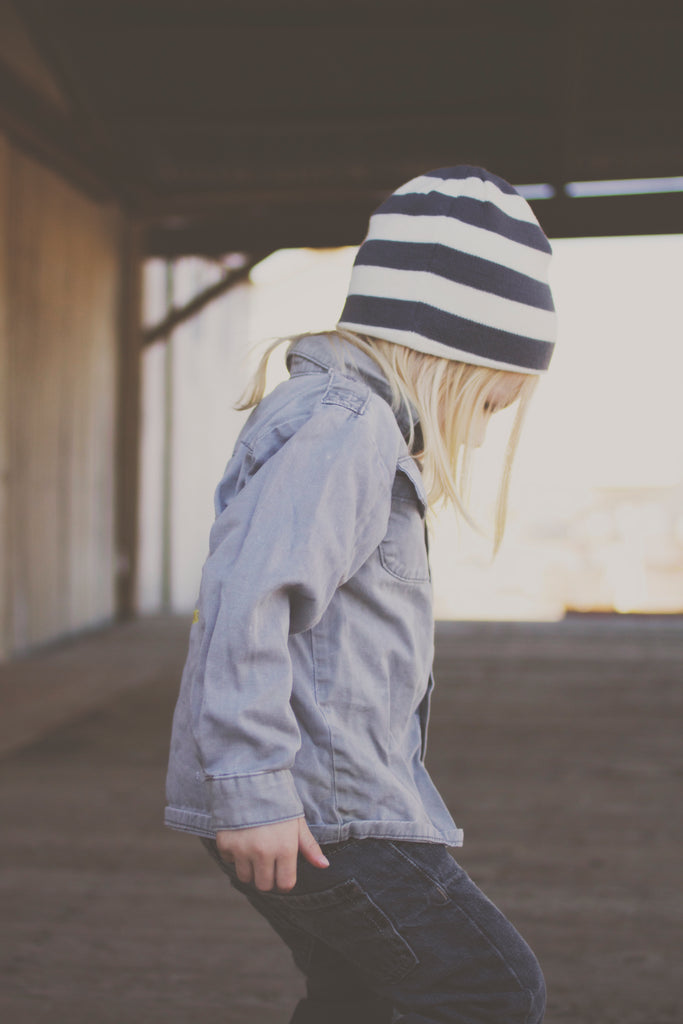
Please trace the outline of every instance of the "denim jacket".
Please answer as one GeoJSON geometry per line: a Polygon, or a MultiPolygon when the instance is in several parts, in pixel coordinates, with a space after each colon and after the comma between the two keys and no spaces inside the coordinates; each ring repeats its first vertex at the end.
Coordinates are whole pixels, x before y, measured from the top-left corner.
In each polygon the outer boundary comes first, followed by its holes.
{"type": "Polygon", "coordinates": [[[167,783],[166,825],[208,837],[217,831],[273,823],[304,815],[315,838],[322,843],[353,837],[383,837],[460,845],[462,838],[424,766],[433,652],[433,612],[424,523],[426,497],[419,468],[405,444],[408,424],[392,410],[388,383],[372,359],[336,337],[323,335],[301,338],[287,356],[291,377],[262,400],[245,424],[215,495],[215,514],[173,725],[167,783]]]}

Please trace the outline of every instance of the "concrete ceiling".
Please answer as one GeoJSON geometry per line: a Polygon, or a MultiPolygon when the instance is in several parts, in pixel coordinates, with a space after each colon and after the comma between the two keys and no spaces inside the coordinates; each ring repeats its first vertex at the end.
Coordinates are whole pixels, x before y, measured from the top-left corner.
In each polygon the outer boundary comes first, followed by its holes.
{"type": "Polygon", "coordinates": [[[0,127],[93,192],[116,197],[146,224],[150,253],[263,251],[287,245],[333,246],[360,242],[371,210],[393,188],[422,170],[457,163],[480,163],[516,184],[549,183],[557,197],[534,204],[537,214],[551,236],[683,231],[683,194],[594,199],[567,199],[562,187],[570,181],[670,176],[683,174],[683,4],[678,0],[603,0],[459,3],[455,0],[13,0],[0,0],[24,39],[21,62],[15,46],[0,48],[0,127]]]}

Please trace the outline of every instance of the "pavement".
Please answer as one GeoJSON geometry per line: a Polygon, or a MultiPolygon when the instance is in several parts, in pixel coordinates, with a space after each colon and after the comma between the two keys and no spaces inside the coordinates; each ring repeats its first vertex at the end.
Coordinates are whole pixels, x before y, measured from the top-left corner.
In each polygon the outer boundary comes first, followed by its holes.
{"type": "MultiPolygon", "coordinates": [[[[465,846],[455,854],[474,879],[513,921],[538,954],[549,986],[547,1024],[678,1024],[683,1019],[681,817],[683,666],[683,617],[577,617],[558,623],[441,623],[437,628],[436,688],[427,761],[433,776],[465,834],[465,846]]],[[[213,866],[197,839],[162,828],[163,786],[170,722],[189,630],[188,619],[165,616],[112,626],[0,666],[0,823],[0,1020],[14,1024],[285,1024],[302,987],[285,948],[213,866]]]]}

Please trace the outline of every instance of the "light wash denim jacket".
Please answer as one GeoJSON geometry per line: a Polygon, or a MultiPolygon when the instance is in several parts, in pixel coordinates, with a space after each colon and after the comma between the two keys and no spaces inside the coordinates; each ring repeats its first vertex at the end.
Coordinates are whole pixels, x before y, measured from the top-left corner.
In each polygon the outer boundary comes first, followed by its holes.
{"type": "Polygon", "coordinates": [[[324,843],[352,837],[380,837],[461,845],[462,838],[424,766],[433,648],[433,609],[424,527],[426,498],[420,471],[403,440],[407,425],[392,410],[387,382],[372,359],[340,339],[322,335],[300,339],[287,358],[291,376],[260,403],[245,424],[215,495],[216,513],[174,719],[167,782],[166,825],[208,837],[217,831],[283,821],[304,814],[315,839],[324,843]]]}

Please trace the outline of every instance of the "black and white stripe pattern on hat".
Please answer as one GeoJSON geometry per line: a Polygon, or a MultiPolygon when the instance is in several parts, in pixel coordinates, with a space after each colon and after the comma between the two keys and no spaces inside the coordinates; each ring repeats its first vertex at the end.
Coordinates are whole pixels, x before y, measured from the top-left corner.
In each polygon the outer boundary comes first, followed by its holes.
{"type": "Polygon", "coordinates": [[[348,295],[338,326],[401,344],[426,353],[475,364],[531,373],[542,373],[549,365],[556,339],[556,318],[548,277],[551,247],[526,200],[506,181],[478,167],[463,166],[430,171],[401,186],[372,214],[367,234],[354,263],[348,295]]]}

